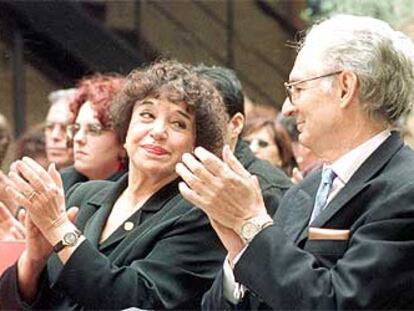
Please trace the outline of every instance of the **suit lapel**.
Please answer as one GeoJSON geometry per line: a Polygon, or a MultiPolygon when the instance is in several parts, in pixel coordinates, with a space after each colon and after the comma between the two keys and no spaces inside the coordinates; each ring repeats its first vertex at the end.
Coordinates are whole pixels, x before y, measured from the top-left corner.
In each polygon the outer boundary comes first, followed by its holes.
{"type": "MultiPolygon", "coordinates": [[[[127,237],[132,236],[134,239],[147,229],[154,226],[154,221],[145,221],[141,223],[142,212],[146,218],[150,217],[155,219],[165,214],[161,213],[158,213],[163,207],[171,201],[171,198],[175,197],[182,198],[178,193],[178,179],[168,184],[151,196],[142,206],[140,211],[136,211],[141,215],[135,215],[136,220],[134,228],[130,231],[125,231],[122,226],[116,230],[111,236],[100,245],[100,251],[104,252],[106,248],[111,247],[114,243],[118,243],[121,239],[127,239],[127,237]]],[[[104,218],[102,226],[104,225],[107,218],[108,217],[104,218]]],[[[109,208],[109,212],[112,208],[112,204],[109,208]]],[[[134,215],[129,218],[130,219],[134,218],[134,215]]],[[[117,248],[120,246],[118,244],[117,248]]],[[[122,244],[123,242],[119,243],[122,244]]]]}
{"type": "MultiPolygon", "coordinates": [[[[146,239],[146,236],[150,236],[159,229],[155,229],[159,223],[161,226],[165,225],[163,220],[172,208],[175,207],[180,200],[183,200],[181,195],[177,193],[173,198],[166,202],[160,207],[158,212],[151,216],[151,218],[136,227],[126,235],[125,235],[123,239],[116,247],[108,256],[111,261],[115,263],[121,258],[123,253],[128,252],[130,247],[137,244],[133,242],[139,240],[141,241],[146,239]]],[[[140,252],[147,252],[149,248],[144,247],[140,251],[136,250],[136,255],[140,252]]]]}
{"type": "Polygon", "coordinates": [[[107,190],[105,194],[98,193],[85,203],[88,205],[88,208],[94,208],[97,210],[95,214],[90,217],[87,221],[84,228],[83,233],[88,240],[89,240],[91,244],[98,248],[99,246],[100,237],[107,219],[108,218],[114,204],[114,203],[127,186],[128,176],[127,174],[120,179],[120,180],[116,182],[107,190]]]}
{"type": "MultiPolygon", "coordinates": [[[[360,167],[341,191],[337,195],[325,208],[317,218],[313,221],[312,226],[315,227],[322,227],[341,209],[346,206],[348,202],[365,188],[369,186],[369,182],[383,167],[403,145],[398,132],[393,132],[389,138],[381,145],[374,152],[360,167]]],[[[303,230],[298,241],[299,241],[307,237],[307,230],[303,230]]],[[[316,196],[316,189],[312,196],[316,196]]]]}
{"type": "MultiPolygon", "coordinates": [[[[117,182],[102,191],[98,188],[94,194],[90,199],[80,206],[80,210],[77,217],[76,226],[80,229],[90,242],[93,245],[98,248],[99,239],[108,214],[111,210],[114,201],[125,188],[127,181],[127,177],[125,176],[117,182]]],[[[54,284],[63,266],[60,260],[56,254],[52,254],[49,258],[47,268],[48,276],[52,284],[54,284]]]]}

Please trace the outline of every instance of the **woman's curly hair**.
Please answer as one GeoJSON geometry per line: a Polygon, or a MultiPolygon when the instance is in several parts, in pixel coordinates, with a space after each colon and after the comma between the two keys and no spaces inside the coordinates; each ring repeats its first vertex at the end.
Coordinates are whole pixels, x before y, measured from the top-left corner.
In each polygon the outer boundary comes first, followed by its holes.
{"type": "Polygon", "coordinates": [[[96,114],[97,119],[101,122],[104,127],[110,128],[112,125],[112,119],[110,113],[110,106],[113,98],[118,91],[120,91],[125,78],[117,74],[98,74],[100,73],[88,76],[79,81],[77,87],[75,96],[73,100],[70,104],[70,110],[74,117],[75,120],[83,103],[89,101],[96,114]]]}
{"type": "Polygon", "coordinates": [[[170,61],[159,61],[145,68],[133,70],[127,77],[124,86],[114,99],[111,108],[112,117],[114,130],[118,135],[121,142],[124,142],[128,129],[134,107],[136,103],[146,98],[160,98],[161,96],[173,103],[186,103],[188,112],[195,116],[196,132],[196,146],[201,146],[220,156],[224,142],[226,127],[228,119],[224,105],[219,94],[210,82],[200,77],[195,73],[190,65],[183,64],[176,61],[168,60],[170,61]]]}

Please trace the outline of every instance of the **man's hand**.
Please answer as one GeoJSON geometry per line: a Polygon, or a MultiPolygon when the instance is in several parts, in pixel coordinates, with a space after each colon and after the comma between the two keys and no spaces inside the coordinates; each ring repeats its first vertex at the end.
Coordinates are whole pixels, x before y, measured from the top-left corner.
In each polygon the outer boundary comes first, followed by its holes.
{"type": "Polygon", "coordinates": [[[225,146],[223,150],[223,161],[208,151],[201,147],[197,147],[194,152],[195,156],[187,153],[183,155],[182,162],[177,164],[176,171],[183,179],[186,183],[180,183],[179,188],[182,195],[189,201],[204,211],[210,218],[226,227],[231,229],[237,233],[240,233],[241,227],[246,220],[261,214],[267,214],[266,210],[257,178],[246,171],[233,154],[228,146],[225,146]]]}
{"type": "Polygon", "coordinates": [[[214,220],[210,218],[210,223],[228,252],[228,257],[231,263],[235,258],[245,246],[245,243],[235,231],[226,227],[214,220]]]}

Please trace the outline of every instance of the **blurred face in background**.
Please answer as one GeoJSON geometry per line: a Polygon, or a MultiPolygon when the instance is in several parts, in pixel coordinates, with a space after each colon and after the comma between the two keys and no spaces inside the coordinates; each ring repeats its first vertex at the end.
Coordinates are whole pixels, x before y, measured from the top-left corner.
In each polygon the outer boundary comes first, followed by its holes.
{"type": "Polygon", "coordinates": [[[87,177],[91,180],[101,179],[105,179],[119,171],[123,150],[122,145],[120,144],[114,131],[106,127],[99,121],[93,108],[90,102],[86,102],[81,107],[74,123],[68,127],[69,138],[73,139],[73,145],[74,163],[75,169],[87,177]]]}
{"type": "Polygon", "coordinates": [[[73,164],[73,156],[72,149],[67,147],[66,127],[72,122],[69,107],[66,101],[62,100],[53,104],[50,108],[46,117],[45,136],[46,152],[48,161],[55,163],[57,168],[61,169],[73,164]]]}
{"type": "Polygon", "coordinates": [[[244,139],[249,145],[254,154],[260,159],[269,161],[272,165],[276,166],[281,167],[282,163],[279,153],[278,148],[275,142],[275,139],[269,129],[265,126],[260,128],[257,130],[245,136],[244,139]]]}

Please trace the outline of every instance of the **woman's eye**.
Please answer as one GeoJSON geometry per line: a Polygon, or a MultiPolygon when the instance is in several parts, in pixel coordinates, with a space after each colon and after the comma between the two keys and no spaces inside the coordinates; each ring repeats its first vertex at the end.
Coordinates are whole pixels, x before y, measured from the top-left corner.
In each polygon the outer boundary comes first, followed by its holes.
{"type": "Polygon", "coordinates": [[[102,126],[95,124],[91,124],[89,127],[89,132],[94,135],[99,135],[102,131],[102,126]]]}
{"type": "Polygon", "coordinates": [[[151,113],[147,112],[142,112],[138,115],[144,119],[153,119],[154,117],[155,116],[151,113]]]}
{"type": "Polygon", "coordinates": [[[182,121],[173,121],[172,124],[174,128],[181,129],[186,129],[187,127],[186,123],[182,121]]]}
{"type": "Polygon", "coordinates": [[[261,148],[265,148],[265,147],[269,146],[269,142],[266,141],[261,139],[258,139],[258,144],[261,148]]]}

